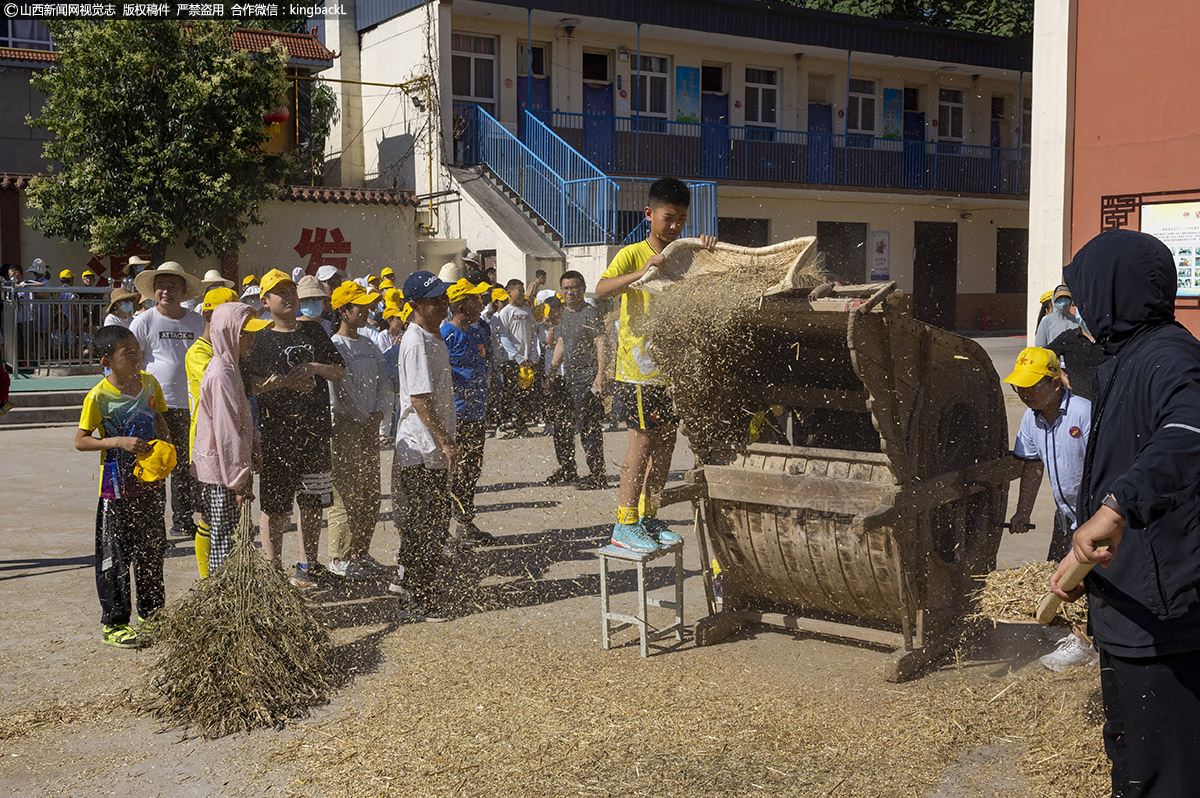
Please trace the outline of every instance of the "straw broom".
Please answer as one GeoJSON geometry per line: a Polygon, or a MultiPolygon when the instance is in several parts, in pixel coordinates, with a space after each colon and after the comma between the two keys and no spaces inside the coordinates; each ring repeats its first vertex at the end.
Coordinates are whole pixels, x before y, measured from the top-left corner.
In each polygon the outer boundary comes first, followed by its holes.
{"type": "Polygon", "coordinates": [[[151,708],[155,714],[192,728],[207,738],[278,725],[287,719],[306,715],[309,707],[325,702],[333,686],[329,661],[329,638],[318,609],[306,600],[255,550],[250,505],[245,503],[232,555],[217,571],[191,589],[174,607],[168,609],[158,631],[159,659],[151,687],[154,698],[151,708]]]}

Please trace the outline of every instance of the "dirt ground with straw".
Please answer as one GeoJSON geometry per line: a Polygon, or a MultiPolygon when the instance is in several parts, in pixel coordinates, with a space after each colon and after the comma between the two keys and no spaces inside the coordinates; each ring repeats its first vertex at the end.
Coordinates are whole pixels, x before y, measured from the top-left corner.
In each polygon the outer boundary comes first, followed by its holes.
{"type": "MultiPolygon", "coordinates": [[[[187,729],[169,728],[143,710],[155,655],[100,646],[91,559],[95,463],[70,450],[70,431],[63,428],[0,433],[2,453],[47,452],[39,467],[10,477],[0,578],[0,617],[11,632],[0,644],[0,665],[9,688],[0,697],[0,783],[18,795],[482,795],[631,795],[1078,796],[1104,796],[1107,770],[1099,735],[1098,676],[1095,668],[1053,676],[1035,661],[1054,647],[1049,635],[1030,624],[985,625],[927,677],[899,686],[879,678],[889,653],[826,639],[753,629],[712,648],[670,642],[643,660],[629,632],[612,652],[599,649],[598,570],[590,551],[603,540],[616,491],[590,493],[533,484],[554,469],[549,438],[488,442],[478,524],[500,536],[499,545],[471,552],[455,565],[463,615],[445,624],[397,625],[385,580],[357,583],[318,595],[330,622],[335,657],[344,674],[329,704],[280,728],[205,740],[187,729]]],[[[1036,512],[1039,530],[1021,538],[1006,536],[1000,559],[1013,567],[1042,557],[1048,541],[1050,503],[1044,488],[1036,512]]],[[[178,598],[196,573],[190,544],[179,544],[167,560],[168,591],[178,598]]],[[[696,550],[686,548],[688,623],[704,610],[696,550]]],[[[372,552],[385,560],[395,545],[394,527],[381,519],[372,552]]],[[[626,441],[624,432],[605,435],[610,474],[615,474],[626,441]]],[[[625,573],[616,579],[617,600],[632,602],[633,580],[625,573]]],[[[673,465],[676,479],[692,462],[681,445],[673,465]]],[[[1010,361],[1019,348],[1000,341],[994,348],[1010,361]]],[[[682,524],[689,509],[677,506],[663,515],[682,524]]],[[[1009,399],[1010,430],[1021,412],[1009,399]]],[[[664,590],[666,567],[653,573],[664,590]]]]}

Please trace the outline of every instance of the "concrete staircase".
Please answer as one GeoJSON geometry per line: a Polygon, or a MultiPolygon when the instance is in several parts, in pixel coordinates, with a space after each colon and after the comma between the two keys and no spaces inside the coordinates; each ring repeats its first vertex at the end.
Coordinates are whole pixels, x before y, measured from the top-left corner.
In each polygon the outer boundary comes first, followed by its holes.
{"type": "Polygon", "coordinates": [[[70,390],[66,391],[14,391],[10,394],[11,410],[0,417],[0,431],[57,426],[72,426],[78,424],[83,401],[89,391],[83,390],[70,390]]]}
{"type": "Polygon", "coordinates": [[[456,166],[449,170],[463,191],[476,204],[527,254],[541,258],[563,258],[563,239],[521,199],[519,194],[502,181],[486,166],[456,166]]]}

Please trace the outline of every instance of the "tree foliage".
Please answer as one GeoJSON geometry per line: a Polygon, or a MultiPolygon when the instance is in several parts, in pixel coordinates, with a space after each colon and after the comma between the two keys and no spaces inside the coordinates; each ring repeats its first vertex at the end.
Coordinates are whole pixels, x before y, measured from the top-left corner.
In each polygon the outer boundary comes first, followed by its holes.
{"type": "Polygon", "coordinates": [[[28,123],[47,127],[54,137],[45,145],[44,155],[52,164],[49,175],[33,180],[30,190],[31,203],[42,210],[30,223],[44,235],[85,241],[95,254],[122,251],[128,242],[139,243],[161,261],[168,245],[184,234],[186,247],[198,257],[233,254],[244,241],[247,225],[261,223],[259,204],[276,196],[279,160],[265,156],[260,146],[267,140],[262,113],[284,103],[287,54],[278,43],[260,53],[249,54],[232,48],[233,22],[112,21],[103,23],[71,21],[48,24],[60,54],[59,65],[33,78],[33,86],[47,96],[40,116],[28,123]]]}
{"type": "Polygon", "coordinates": [[[1033,0],[784,0],[794,5],[845,14],[889,19],[1007,37],[1021,38],[1031,36],[1033,28],[1033,0]]]}

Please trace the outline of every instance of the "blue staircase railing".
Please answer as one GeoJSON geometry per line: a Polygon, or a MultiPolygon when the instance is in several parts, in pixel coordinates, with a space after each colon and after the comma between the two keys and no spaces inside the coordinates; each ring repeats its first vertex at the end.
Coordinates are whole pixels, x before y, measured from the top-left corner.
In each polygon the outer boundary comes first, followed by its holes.
{"type": "MultiPolygon", "coordinates": [[[[649,227],[643,211],[648,203],[648,191],[655,178],[638,178],[616,177],[615,181],[621,190],[616,208],[616,222],[614,240],[623,245],[628,245],[644,239],[648,235],[649,227]]],[[[680,237],[697,237],[703,234],[717,236],[717,184],[712,181],[685,181],[691,194],[688,218],[680,237]]]]}
{"type": "Polygon", "coordinates": [[[540,118],[525,110],[524,138],[527,148],[564,179],[565,201],[568,224],[577,228],[575,238],[594,239],[577,243],[605,243],[613,241],[613,234],[618,185],[556,134],[540,118]],[[604,242],[594,241],[601,227],[606,237],[604,242]]]}
{"type": "MultiPolygon", "coordinates": [[[[529,143],[523,142],[481,107],[457,103],[454,107],[456,162],[485,165],[498,179],[519,195],[522,202],[551,228],[565,246],[635,243],[647,233],[644,215],[651,178],[624,177],[613,180],[548,127],[537,115],[526,112],[525,136],[529,143]]],[[[688,221],[682,235],[686,237],[717,233],[717,187],[714,181],[686,181],[692,197],[688,221]]]]}
{"type": "Polygon", "coordinates": [[[560,237],[564,246],[610,243],[613,199],[616,189],[607,178],[599,179],[593,176],[566,179],[482,108],[472,105],[455,105],[457,159],[461,162],[484,164],[560,237]]]}

